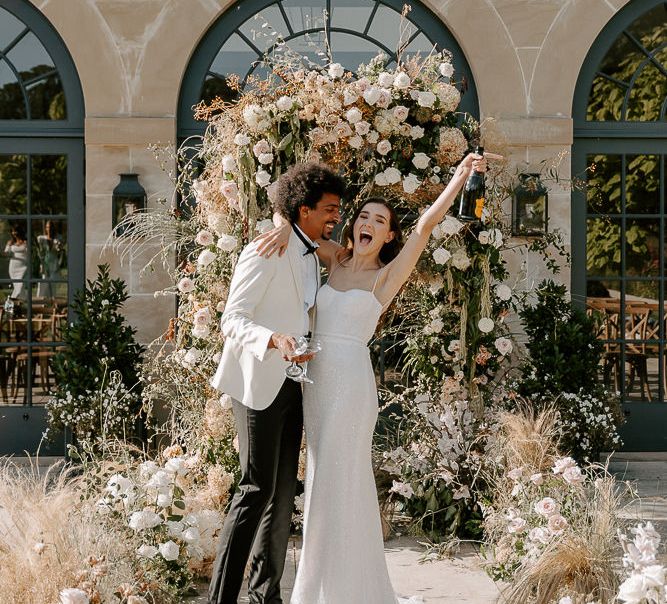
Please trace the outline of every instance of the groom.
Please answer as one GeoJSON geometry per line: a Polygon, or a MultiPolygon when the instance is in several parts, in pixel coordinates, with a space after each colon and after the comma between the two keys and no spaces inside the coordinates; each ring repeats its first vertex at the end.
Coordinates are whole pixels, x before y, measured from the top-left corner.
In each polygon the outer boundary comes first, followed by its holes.
{"type": "Polygon", "coordinates": [[[300,384],[285,377],[287,361],[303,362],[313,356],[294,356],[295,336],[307,335],[311,328],[310,314],[319,286],[319,266],[313,241],[319,238],[329,239],[335,226],[340,220],[340,199],[345,191],[345,182],[326,166],[311,163],[294,165],[278,181],[277,210],[293,224],[293,231],[285,254],[263,258],[258,255],[256,242],[250,243],[241,253],[233,275],[228,299],[221,321],[225,344],[221,360],[211,384],[217,389],[231,396],[238,434],[241,479],[223,526],[209,590],[209,604],[236,604],[249,555],[251,560],[248,587],[249,600],[253,604],[281,604],[280,585],[290,532],[302,429],[302,392],[300,384]]]}

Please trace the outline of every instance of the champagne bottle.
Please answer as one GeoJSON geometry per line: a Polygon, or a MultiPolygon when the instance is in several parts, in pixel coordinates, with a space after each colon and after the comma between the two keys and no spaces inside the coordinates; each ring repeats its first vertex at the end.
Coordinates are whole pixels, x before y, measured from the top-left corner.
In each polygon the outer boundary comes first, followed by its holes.
{"type": "MultiPolygon", "coordinates": [[[[473,171],[466,181],[461,193],[459,202],[457,215],[459,220],[472,222],[481,220],[485,202],[485,184],[484,173],[473,171]]],[[[477,146],[474,152],[479,155],[483,155],[484,151],[483,147],[477,146]]]]}

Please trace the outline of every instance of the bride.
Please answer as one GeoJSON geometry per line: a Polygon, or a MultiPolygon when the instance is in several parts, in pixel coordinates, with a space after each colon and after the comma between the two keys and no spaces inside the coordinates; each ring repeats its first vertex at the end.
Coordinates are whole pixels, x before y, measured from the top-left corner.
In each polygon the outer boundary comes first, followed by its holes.
{"type": "MultiPolygon", "coordinates": [[[[462,161],[445,189],[422,215],[404,245],[396,212],[383,198],[368,198],[355,212],[344,235],[346,246],[320,239],[317,254],[328,270],[329,278],[317,295],[315,335],[323,348],[309,364],[308,373],[314,383],[305,385],[303,407],[307,449],[303,547],[290,604],[394,604],[407,601],[394,595],[385,561],[380,516],[371,460],[372,439],[378,413],[377,390],[367,344],[374,334],[379,318],[407,280],[426,246],[433,229],[444,217],[471,171],[486,171],[486,160],[481,156],[469,153],[462,161]]],[[[284,219],[279,219],[282,226],[265,235],[259,247],[260,254],[269,256],[287,245],[291,229],[284,219]]]]}

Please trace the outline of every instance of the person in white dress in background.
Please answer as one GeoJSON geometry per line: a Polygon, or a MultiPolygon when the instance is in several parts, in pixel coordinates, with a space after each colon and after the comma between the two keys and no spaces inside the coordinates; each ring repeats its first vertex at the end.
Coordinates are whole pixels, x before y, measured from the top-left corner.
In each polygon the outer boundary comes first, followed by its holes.
{"type": "Polygon", "coordinates": [[[28,255],[27,242],[24,230],[20,225],[16,225],[11,228],[11,238],[7,243],[4,250],[4,255],[9,257],[8,275],[10,279],[15,280],[12,284],[12,291],[9,296],[13,300],[20,300],[25,301],[27,298],[27,294],[23,280],[25,277],[28,267],[28,255]]]}
{"type": "MultiPolygon", "coordinates": [[[[396,211],[382,198],[368,198],[356,211],[347,228],[344,247],[332,241],[318,241],[317,255],[328,270],[329,279],[319,292],[316,304],[315,336],[321,343],[322,349],[309,364],[308,374],[314,383],[305,385],[303,405],[307,450],[303,543],[291,604],[395,604],[399,602],[420,602],[419,598],[398,598],[392,588],[385,559],[379,508],[371,461],[372,438],[378,414],[378,401],[375,379],[367,344],[374,334],[379,318],[407,280],[426,246],[433,229],[443,218],[472,170],[486,171],[486,161],[481,155],[469,154],[463,159],[446,188],[422,215],[403,246],[396,211]]],[[[268,256],[283,250],[289,239],[290,227],[284,219],[276,218],[283,225],[264,236],[258,252],[268,256]]],[[[284,216],[278,201],[276,211],[284,216]]]]}

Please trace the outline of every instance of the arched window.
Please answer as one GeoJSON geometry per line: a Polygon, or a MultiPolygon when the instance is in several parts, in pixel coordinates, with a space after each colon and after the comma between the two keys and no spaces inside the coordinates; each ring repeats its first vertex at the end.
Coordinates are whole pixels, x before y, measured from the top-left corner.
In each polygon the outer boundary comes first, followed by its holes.
{"type": "MultiPolygon", "coordinates": [[[[218,96],[231,99],[233,94],[227,84],[227,77],[234,73],[244,81],[251,74],[262,75],[259,61],[264,53],[272,51],[279,34],[289,47],[316,62],[320,60],[316,52],[329,45],[334,60],[354,72],[360,63],[367,62],[380,51],[385,52],[394,62],[401,32],[401,12],[404,2],[400,0],[263,0],[238,2],[228,9],[209,30],[194,53],[182,83],[179,105],[178,132],[180,140],[203,132],[205,125],[194,120],[192,107],[202,100],[208,101],[218,96]]],[[[405,24],[408,30],[402,39],[406,44],[404,54],[418,53],[428,54],[434,45],[452,52],[458,80],[463,82],[466,89],[460,108],[478,117],[479,113],[476,91],[469,66],[457,42],[438,18],[419,3],[413,2],[405,24]]]]}
{"type": "Polygon", "coordinates": [[[586,177],[586,191],[573,195],[572,228],[573,260],[573,292],[580,301],[587,300],[588,309],[596,309],[604,320],[605,356],[603,373],[608,385],[621,393],[628,422],[625,431],[626,446],[631,449],[667,450],[667,367],[665,363],[665,302],[665,240],[666,232],[665,181],[667,144],[667,2],[646,0],[630,3],[613,18],[592,46],[578,80],[573,108],[575,135],[572,174],[586,177]]]}
{"type": "Polygon", "coordinates": [[[61,343],[62,327],[68,319],[68,304],[75,290],[82,286],[84,277],[83,152],[83,97],[77,73],[63,42],[43,15],[26,0],[0,0],[0,408],[0,455],[24,450],[35,451],[44,427],[44,411],[41,405],[46,402],[53,384],[52,359],[61,343]]]}

